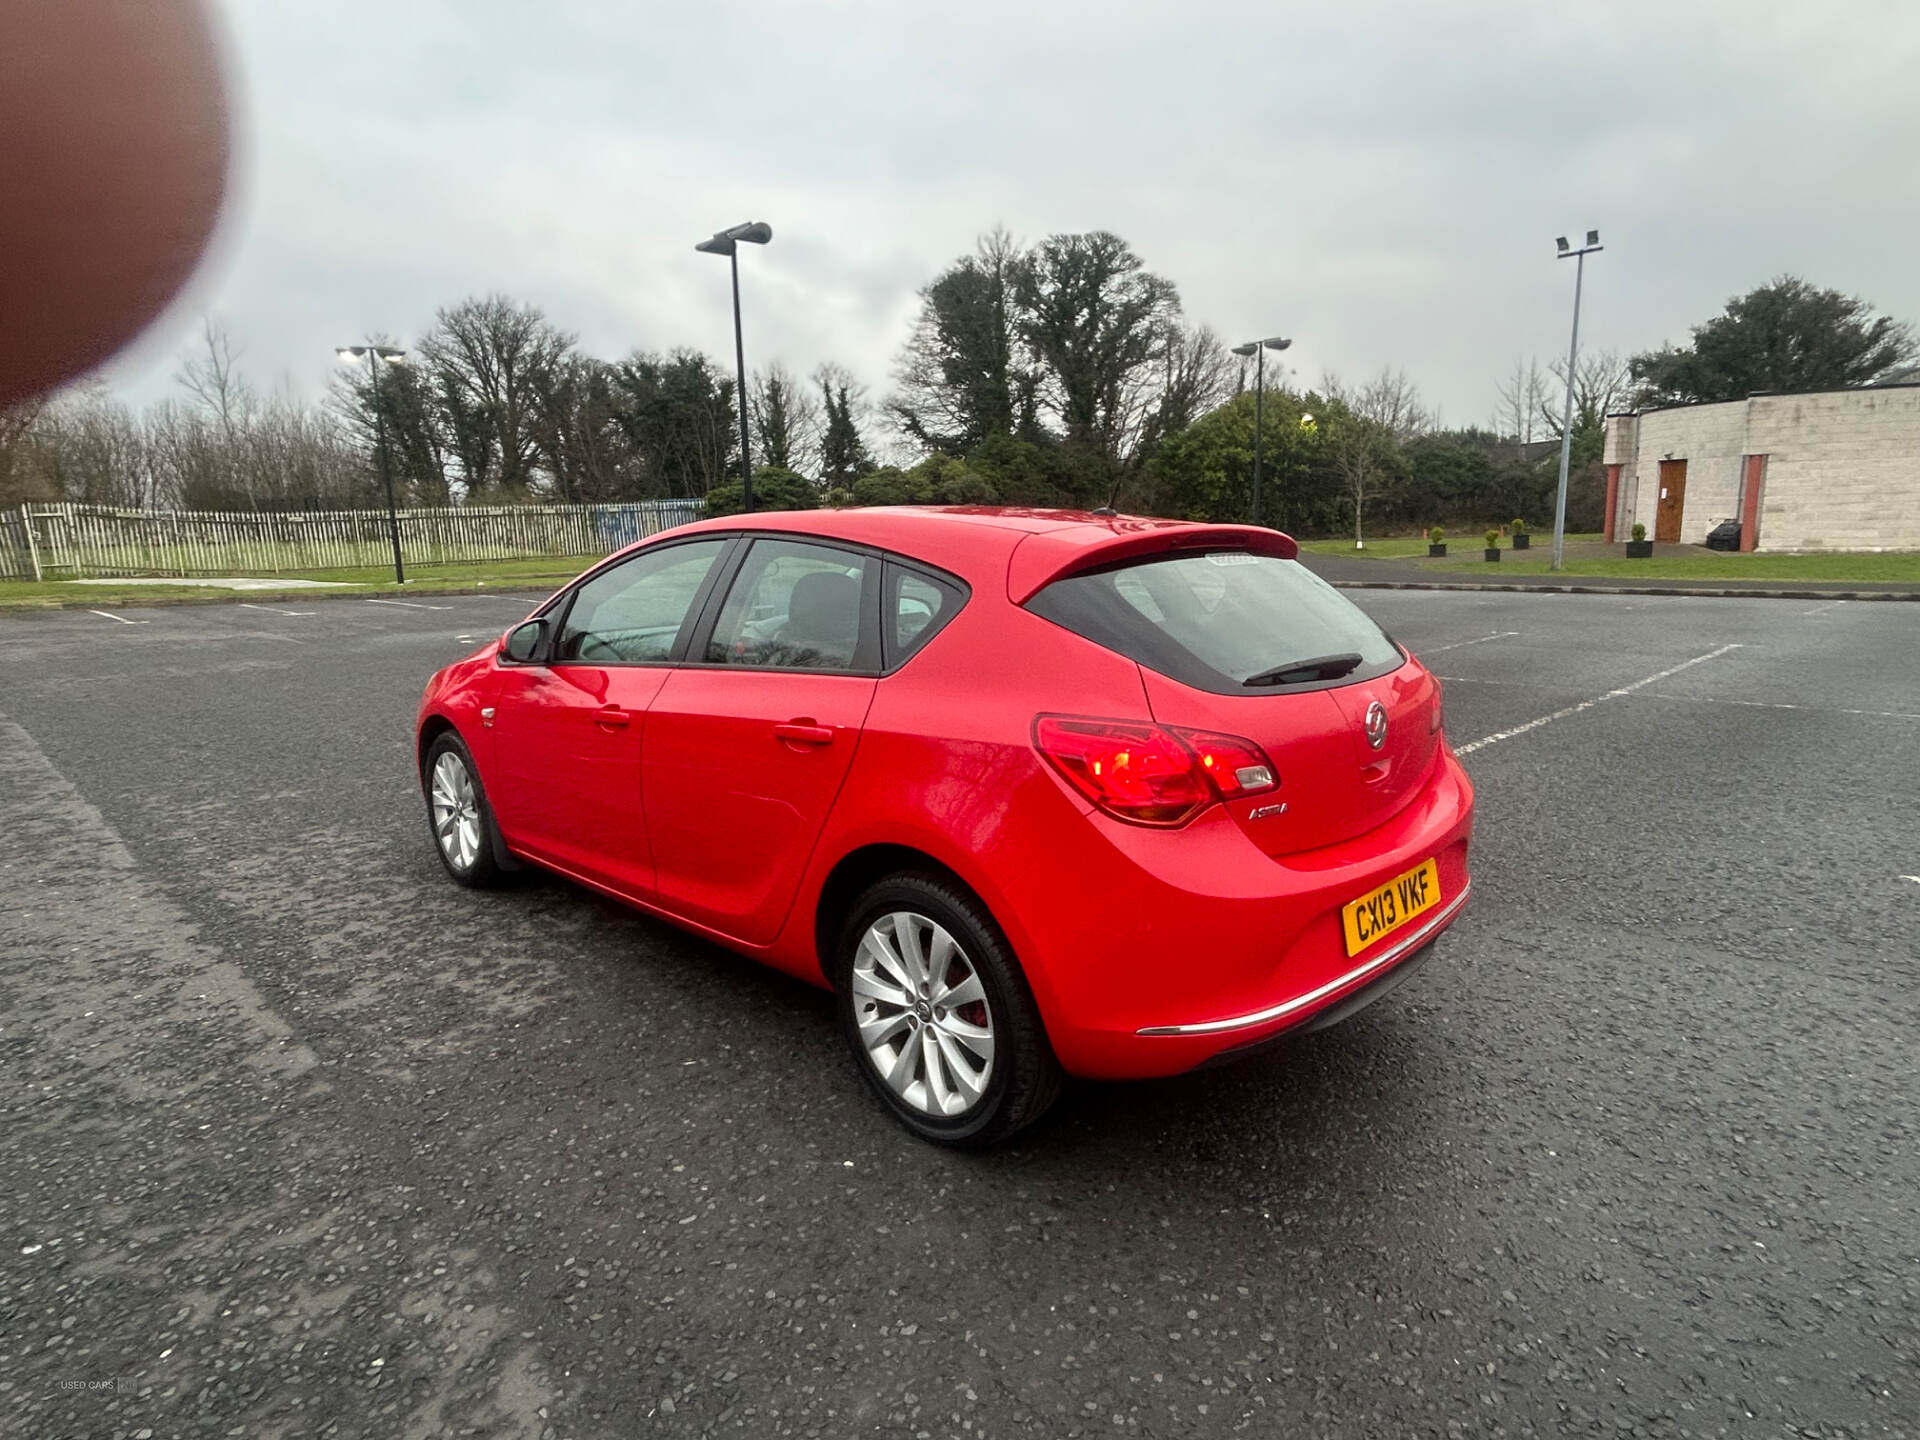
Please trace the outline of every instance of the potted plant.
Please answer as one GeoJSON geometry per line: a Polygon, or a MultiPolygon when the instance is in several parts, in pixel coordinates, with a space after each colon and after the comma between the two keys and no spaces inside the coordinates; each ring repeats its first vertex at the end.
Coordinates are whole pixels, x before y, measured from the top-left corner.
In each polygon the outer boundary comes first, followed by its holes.
{"type": "Polygon", "coordinates": [[[1631,528],[1631,538],[1626,547],[1627,558],[1650,558],[1653,553],[1653,542],[1646,538],[1647,534],[1645,523],[1636,522],[1631,528]]]}
{"type": "Polygon", "coordinates": [[[1523,519],[1515,518],[1509,527],[1512,541],[1512,549],[1521,550],[1530,548],[1530,536],[1526,523],[1523,519]]]}
{"type": "Polygon", "coordinates": [[[1429,558],[1438,558],[1445,557],[1447,553],[1447,547],[1445,543],[1445,532],[1443,528],[1437,526],[1432,528],[1427,532],[1429,558]]]}
{"type": "Polygon", "coordinates": [[[1485,535],[1486,547],[1483,557],[1489,562],[1498,562],[1502,556],[1499,547],[1500,530],[1496,527],[1486,531],[1485,535]]]}

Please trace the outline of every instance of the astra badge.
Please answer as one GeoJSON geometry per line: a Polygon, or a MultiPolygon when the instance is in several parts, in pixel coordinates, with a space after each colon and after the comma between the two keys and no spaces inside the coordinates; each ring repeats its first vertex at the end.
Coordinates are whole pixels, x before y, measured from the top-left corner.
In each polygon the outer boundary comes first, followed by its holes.
{"type": "Polygon", "coordinates": [[[1382,704],[1375,700],[1369,706],[1366,712],[1364,722],[1365,734],[1370,747],[1378,751],[1384,744],[1388,730],[1388,716],[1382,704]]]}

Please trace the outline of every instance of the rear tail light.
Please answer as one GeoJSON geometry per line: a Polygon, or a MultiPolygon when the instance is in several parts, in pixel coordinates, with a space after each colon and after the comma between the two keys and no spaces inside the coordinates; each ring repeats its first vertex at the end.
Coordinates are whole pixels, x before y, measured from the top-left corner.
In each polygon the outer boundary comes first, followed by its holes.
{"type": "Polygon", "coordinates": [[[1229,800],[1277,788],[1278,776],[1264,752],[1251,741],[1229,735],[1140,722],[1048,715],[1037,717],[1033,734],[1038,751],[1079,791],[1105,812],[1132,822],[1160,826],[1179,826],[1218,800],[1229,800]]]}
{"type": "Polygon", "coordinates": [[[1260,748],[1252,742],[1235,736],[1173,727],[1172,732],[1191,749],[1222,799],[1228,800],[1276,788],[1278,780],[1272,765],[1260,748]]]}
{"type": "Polygon", "coordinates": [[[1442,683],[1436,678],[1432,678],[1433,689],[1430,718],[1430,734],[1438,734],[1444,728],[1444,697],[1442,683]]]}

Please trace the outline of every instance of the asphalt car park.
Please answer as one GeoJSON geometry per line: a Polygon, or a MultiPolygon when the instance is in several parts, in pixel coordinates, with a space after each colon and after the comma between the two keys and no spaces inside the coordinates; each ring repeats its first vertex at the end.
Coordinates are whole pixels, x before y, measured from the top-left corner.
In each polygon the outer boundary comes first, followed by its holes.
{"type": "Polygon", "coordinates": [[[515,619],[538,597],[499,595],[78,611],[0,620],[0,1208],[0,1387],[20,1433],[522,1435],[1911,1434],[1920,1429],[1920,1096],[1911,1043],[1920,1010],[1920,623],[1904,604],[1388,591],[1355,597],[1447,681],[1447,729],[1479,789],[1473,902],[1410,984],[1353,1020],[1237,1066],[1139,1085],[1081,1085],[1010,1148],[971,1157],[916,1144],[860,1092],[822,995],[554,879],[478,894],[446,884],[421,817],[409,723],[425,675],[515,619]]]}

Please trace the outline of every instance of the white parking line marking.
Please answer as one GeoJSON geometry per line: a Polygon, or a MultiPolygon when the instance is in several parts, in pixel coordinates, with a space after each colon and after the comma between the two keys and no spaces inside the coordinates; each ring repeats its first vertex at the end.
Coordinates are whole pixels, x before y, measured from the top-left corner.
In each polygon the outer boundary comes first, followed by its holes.
{"type": "Polygon", "coordinates": [[[240,608],[247,608],[286,616],[309,617],[317,612],[298,612],[253,604],[245,602],[240,602],[240,608]]]}
{"type": "Polygon", "coordinates": [[[1457,748],[1455,754],[1464,756],[1592,708],[1610,699],[1624,697],[1649,685],[1743,647],[1740,643],[1732,643],[1680,663],[1630,684],[1577,703],[1507,730],[1495,733],[1457,748]]]}
{"type": "MultiPolygon", "coordinates": [[[[1644,694],[1637,697],[1641,700],[1804,711],[1809,713],[1846,715],[1870,718],[1890,718],[1920,720],[1920,712],[1897,712],[1776,702],[1762,702],[1707,696],[1695,696],[1664,694],[1644,694]]],[[[1529,689],[1549,688],[1532,681],[1493,680],[1482,677],[1435,674],[1435,678],[1448,685],[1459,684],[1529,689]]]]}
{"type": "Polygon", "coordinates": [[[402,602],[367,598],[364,603],[380,604],[405,608],[415,608],[429,610],[449,610],[451,606],[422,604],[414,602],[402,602]]]}
{"type": "Polygon", "coordinates": [[[1799,613],[1803,615],[1816,615],[1846,603],[1844,600],[1834,600],[1799,613]]]}
{"type": "Polygon", "coordinates": [[[1920,885],[1920,876],[1912,875],[1901,875],[1896,877],[1913,882],[1920,885]]]}
{"type": "Polygon", "coordinates": [[[128,625],[151,623],[147,619],[131,620],[99,610],[90,610],[90,613],[128,625]]]}
{"type": "Polygon", "coordinates": [[[1517,636],[1522,632],[1496,632],[1479,638],[1433,647],[1427,647],[1416,650],[1416,657],[1441,653],[1455,649],[1487,643],[1491,641],[1517,636]]]}
{"type": "Polygon", "coordinates": [[[1648,695],[1640,698],[1651,700],[1667,700],[1694,703],[1706,703],[1739,707],[1803,711],[1814,713],[1847,715],[1874,718],[1895,718],[1920,720],[1920,712],[1890,712],[1838,707],[1804,705],[1782,702],[1761,702],[1707,697],[1668,695],[1648,695]]]}

